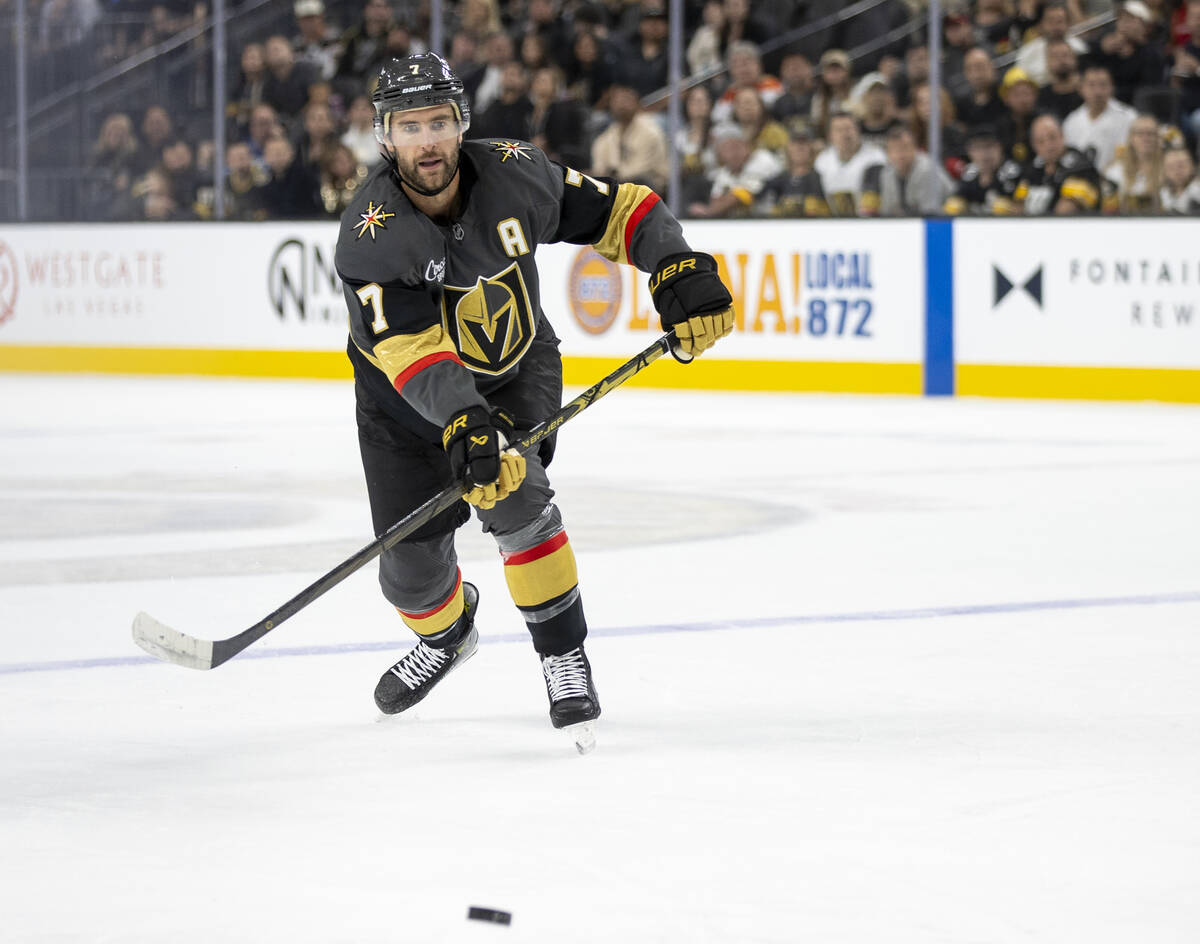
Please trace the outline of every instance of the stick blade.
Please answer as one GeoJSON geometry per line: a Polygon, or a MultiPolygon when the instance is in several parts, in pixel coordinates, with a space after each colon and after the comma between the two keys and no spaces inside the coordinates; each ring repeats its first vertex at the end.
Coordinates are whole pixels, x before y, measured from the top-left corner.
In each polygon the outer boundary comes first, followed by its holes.
{"type": "Polygon", "coordinates": [[[198,639],[178,631],[158,621],[144,612],[139,612],[133,621],[132,634],[137,645],[151,655],[161,660],[194,669],[205,670],[213,668],[213,645],[211,641],[198,639]]]}

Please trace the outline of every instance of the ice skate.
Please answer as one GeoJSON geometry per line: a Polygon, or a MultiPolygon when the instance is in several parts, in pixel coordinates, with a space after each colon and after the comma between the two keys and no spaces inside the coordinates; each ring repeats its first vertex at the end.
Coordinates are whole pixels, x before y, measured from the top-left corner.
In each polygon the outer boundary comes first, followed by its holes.
{"type": "Polygon", "coordinates": [[[542,655],[541,659],[550,705],[550,716],[553,726],[563,730],[572,738],[579,753],[586,754],[595,747],[595,725],[601,709],[593,682],[590,664],[582,646],[560,656],[542,655]]]}
{"type": "Polygon", "coordinates": [[[445,676],[475,653],[479,638],[473,622],[479,596],[474,585],[463,581],[464,611],[459,621],[465,626],[458,641],[449,647],[440,649],[428,645],[422,640],[380,678],[374,693],[375,703],[384,714],[395,714],[405,711],[420,702],[445,676]]]}

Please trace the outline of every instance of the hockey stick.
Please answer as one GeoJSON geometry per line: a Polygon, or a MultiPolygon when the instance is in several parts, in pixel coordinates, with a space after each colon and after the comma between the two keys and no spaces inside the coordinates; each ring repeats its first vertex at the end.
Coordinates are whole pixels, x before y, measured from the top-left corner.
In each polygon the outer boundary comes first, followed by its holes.
{"type": "MultiPolygon", "coordinates": [[[[133,639],[144,650],[159,659],[194,669],[211,670],[234,657],[368,563],[460,500],[464,492],[462,486],[452,485],[431,498],[388,529],[385,533],[334,568],[259,622],[237,635],[221,640],[200,639],[169,627],[143,612],[136,616],[133,623],[133,639]]],[[[514,446],[525,455],[567,422],[670,350],[674,335],[667,333],[594,385],[561,407],[556,413],[533,429],[514,446]]]]}

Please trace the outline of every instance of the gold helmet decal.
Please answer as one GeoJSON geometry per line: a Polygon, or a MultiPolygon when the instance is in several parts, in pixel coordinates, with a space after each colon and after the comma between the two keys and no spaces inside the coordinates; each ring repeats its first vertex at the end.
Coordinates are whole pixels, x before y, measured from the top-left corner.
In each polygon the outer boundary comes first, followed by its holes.
{"type": "Polygon", "coordinates": [[[454,340],[463,364],[478,373],[501,374],[514,366],[532,342],[535,326],[535,319],[518,263],[514,263],[501,272],[486,278],[480,276],[472,287],[445,284],[442,302],[444,323],[454,340]]]}

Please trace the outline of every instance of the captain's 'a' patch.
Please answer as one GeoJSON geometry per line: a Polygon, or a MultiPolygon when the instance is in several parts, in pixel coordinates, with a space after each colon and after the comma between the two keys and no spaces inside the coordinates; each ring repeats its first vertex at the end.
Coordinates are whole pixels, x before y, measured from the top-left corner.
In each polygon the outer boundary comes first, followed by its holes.
{"type": "Polygon", "coordinates": [[[531,344],[535,328],[535,318],[519,265],[515,262],[506,269],[489,277],[479,277],[473,286],[467,287],[444,284],[442,299],[443,321],[455,344],[463,364],[473,371],[494,375],[503,373],[515,365],[531,344]]]}

